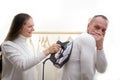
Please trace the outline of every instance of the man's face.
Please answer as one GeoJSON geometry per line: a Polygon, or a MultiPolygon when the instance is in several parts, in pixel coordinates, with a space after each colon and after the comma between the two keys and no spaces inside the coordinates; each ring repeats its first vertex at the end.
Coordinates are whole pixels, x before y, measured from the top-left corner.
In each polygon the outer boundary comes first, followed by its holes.
{"type": "Polygon", "coordinates": [[[108,22],[104,19],[101,17],[96,17],[92,22],[88,24],[87,30],[89,34],[96,35],[104,36],[107,28],[108,22]]]}

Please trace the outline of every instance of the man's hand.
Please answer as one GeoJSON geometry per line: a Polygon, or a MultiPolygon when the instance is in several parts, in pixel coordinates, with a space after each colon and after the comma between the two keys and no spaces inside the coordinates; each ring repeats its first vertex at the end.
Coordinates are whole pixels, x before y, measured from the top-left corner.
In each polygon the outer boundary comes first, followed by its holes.
{"type": "Polygon", "coordinates": [[[92,36],[95,38],[96,42],[97,51],[98,50],[102,50],[103,49],[103,45],[104,37],[105,36],[96,34],[92,36]]]}

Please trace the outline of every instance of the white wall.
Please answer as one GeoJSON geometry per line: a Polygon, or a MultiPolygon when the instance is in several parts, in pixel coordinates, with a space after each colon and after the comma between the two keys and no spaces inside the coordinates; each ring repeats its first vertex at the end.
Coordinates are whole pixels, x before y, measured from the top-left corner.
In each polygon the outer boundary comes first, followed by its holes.
{"type": "Polygon", "coordinates": [[[120,23],[119,25],[120,19],[120,13],[119,8],[120,6],[118,0],[1,0],[0,3],[0,44],[1,44],[5,37],[7,33],[14,15],[18,14],[16,13],[24,12],[29,13],[33,18],[35,23],[35,27],[36,31],[78,31],[82,32],[86,30],[87,22],[89,18],[96,14],[103,14],[107,16],[110,22],[109,25],[106,36],[105,41],[105,45],[104,45],[107,58],[108,62],[108,66],[107,71],[103,74],[97,74],[97,80],[120,80],[120,62],[119,64],[120,58],[120,49],[119,51],[120,45],[120,35],[119,37],[120,31],[119,32],[120,23]]]}

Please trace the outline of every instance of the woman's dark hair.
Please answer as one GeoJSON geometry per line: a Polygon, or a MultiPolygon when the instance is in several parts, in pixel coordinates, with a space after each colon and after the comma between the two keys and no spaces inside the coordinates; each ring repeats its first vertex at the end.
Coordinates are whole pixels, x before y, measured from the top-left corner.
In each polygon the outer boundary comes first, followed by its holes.
{"type": "Polygon", "coordinates": [[[0,47],[0,53],[1,51],[1,45],[0,47]]]}
{"type": "MultiPolygon", "coordinates": [[[[1,77],[2,67],[2,55],[0,54],[0,75],[1,77]]],[[[0,51],[1,53],[1,45],[0,47],[0,51]]]]}
{"type": "Polygon", "coordinates": [[[16,15],[13,19],[10,29],[6,38],[5,41],[10,40],[11,41],[17,38],[19,34],[20,30],[23,26],[24,24],[25,26],[26,20],[29,20],[27,19],[31,18],[31,16],[25,13],[20,13],[16,15]]]}

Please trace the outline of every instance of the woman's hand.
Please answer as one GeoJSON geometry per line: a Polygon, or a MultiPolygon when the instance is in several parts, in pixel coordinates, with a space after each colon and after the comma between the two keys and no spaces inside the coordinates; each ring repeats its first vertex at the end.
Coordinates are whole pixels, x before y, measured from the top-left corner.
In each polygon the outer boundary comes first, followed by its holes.
{"type": "Polygon", "coordinates": [[[59,51],[61,47],[59,44],[53,44],[53,45],[49,47],[49,48],[44,51],[44,52],[46,55],[53,54],[57,53],[59,51]]]}

